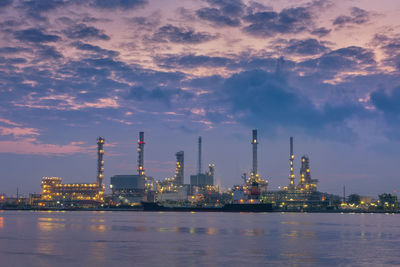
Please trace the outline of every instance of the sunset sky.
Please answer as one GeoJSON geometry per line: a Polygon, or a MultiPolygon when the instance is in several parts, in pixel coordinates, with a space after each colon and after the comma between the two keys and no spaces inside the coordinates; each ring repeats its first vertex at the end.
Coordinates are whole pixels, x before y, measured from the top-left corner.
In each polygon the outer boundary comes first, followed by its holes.
{"type": "Polygon", "coordinates": [[[189,184],[189,175],[195,173],[197,141],[199,135],[203,136],[203,163],[215,163],[217,184],[225,188],[241,183],[241,173],[251,170],[251,129],[259,129],[259,174],[268,178],[271,190],[289,183],[289,137],[294,136],[296,184],[299,180],[300,156],[309,155],[312,178],[319,179],[319,191],[341,194],[344,184],[347,192],[374,196],[381,193],[400,189],[400,2],[396,0],[364,1],[321,1],[161,0],[44,0],[40,1],[2,0],[0,7],[0,193],[15,194],[17,186],[23,194],[40,191],[41,176],[59,176],[66,182],[94,182],[96,177],[96,140],[99,135],[105,138],[105,181],[108,186],[111,175],[136,173],[137,160],[136,144],[139,130],[145,132],[145,168],[148,175],[160,180],[174,175],[175,153],[181,150],[185,151],[185,182],[189,184]]]}

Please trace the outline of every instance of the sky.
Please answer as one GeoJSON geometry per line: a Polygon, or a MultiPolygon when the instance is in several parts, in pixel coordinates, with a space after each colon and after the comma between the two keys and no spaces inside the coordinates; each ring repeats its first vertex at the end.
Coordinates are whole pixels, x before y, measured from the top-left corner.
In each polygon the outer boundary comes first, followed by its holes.
{"type": "Polygon", "coordinates": [[[61,176],[64,182],[94,182],[96,178],[96,138],[105,137],[105,184],[113,174],[136,174],[137,162],[136,144],[139,130],[145,132],[145,166],[147,175],[160,180],[174,175],[176,151],[184,150],[185,156],[185,183],[196,171],[197,137],[203,137],[203,170],[212,162],[216,168],[215,182],[225,189],[242,182],[241,174],[251,170],[251,129],[259,129],[259,174],[269,180],[269,188],[275,190],[289,183],[289,137],[294,136],[295,172],[298,184],[301,155],[309,155],[312,178],[319,179],[318,190],[341,195],[344,184],[347,192],[375,196],[384,192],[392,193],[400,190],[399,164],[400,134],[400,2],[396,0],[367,1],[237,0],[40,0],[2,0],[0,5],[0,191],[12,196],[19,189],[20,193],[40,192],[41,176],[61,176]]]}

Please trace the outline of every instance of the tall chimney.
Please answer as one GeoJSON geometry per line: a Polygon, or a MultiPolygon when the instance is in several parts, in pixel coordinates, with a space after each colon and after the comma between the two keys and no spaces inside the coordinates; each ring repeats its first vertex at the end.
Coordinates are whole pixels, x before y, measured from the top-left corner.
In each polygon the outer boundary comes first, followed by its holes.
{"type": "Polygon", "coordinates": [[[202,159],[201,161],[202,155],[202,150],[201,152],[202,146],[202,138],[203,137],[199,136],[198,141],[198,174],[201,174],[202,166],[202,159]]]}
{"type": "Polygon", "coordinates": [[[295,188],[294,179],[295,181],[295,176],[293,168],[294,157],[293,148],[293,137],[290,137],[290,160],[289,158],[290,164],[290,172],[289,181],[290,179],[289,189],[293,189],[295,188]]]}
{"type": "Polygon", "coordinates": [[[257,146],[258,142],[257,135],[257,131],[255,128],[252,132],[252,140],[251,144],[252,144],[253,159],[252,166],[253,166],[252,170],[252,174],[255,175],[257,174],[257,169],[258,165],[257,160],[257,146]]]}
{"type": "Polygon", "coordinates": [[[138,149],[138,174],[141,176],[145,176],[144,161],[144,143],[145,145],[144,138],[144,132],[139,132],[138,149]]]}
{"type": "Polygon", "coordinates": [[[97,184],[99,188],[99,190],[103,190],[103,185],[102,183],[103,179],[104,165],[103,154],[104,156],[104,151],[103,147],[105,139],[101,137],[100,136],[97,140],[98,148],[97,152],[98,156],[97,169],[97,184]]]}

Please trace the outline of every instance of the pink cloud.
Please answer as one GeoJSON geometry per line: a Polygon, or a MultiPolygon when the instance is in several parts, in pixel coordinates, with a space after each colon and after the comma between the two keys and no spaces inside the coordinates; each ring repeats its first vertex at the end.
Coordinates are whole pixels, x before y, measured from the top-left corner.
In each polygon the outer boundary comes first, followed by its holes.
{"type": "Polygon", "coordinates": [[[84,142],[72,142],[68,144],[64,145],[50,144],[45,144],[38,141],[33,138],[25,138],[20,140],[4,141],[0,141],[0,153],[26,154],[35,155],[58,156],[69,155],[79,153],[84,153],[93,154],[95,150],[91,147],[83,146],[84,142]]]}
{"type": "Polygon", "coordinates": [[[31,128],[12,127],[8,128],[9,127],[1,127],[0,125],[0,135],[8,135],[19,136],[36,135],[40,135],[37,129],[31,128]]]}
{"type": "Polygon", "coordinates": [[[14,126],[21,126],[21,124],[14,122],[11,121],[7,119],[1,118],[0,119],[0,123],[3,123],[14,126]]]}
{"type": "Polygon", "coordinates": [[[119,106],[117,97],[106,97],[97,99],[97,101],[93,102],[79,102],[75,96],[71,96],[67,94],[57,94],[41,97],[35,97],[36,93],[31,93],[20,103],[15,102],[14,104],[15,106],[32,108],[44,109],[69,110],[79,110],[87,108],[118,108],[119,106]]]}

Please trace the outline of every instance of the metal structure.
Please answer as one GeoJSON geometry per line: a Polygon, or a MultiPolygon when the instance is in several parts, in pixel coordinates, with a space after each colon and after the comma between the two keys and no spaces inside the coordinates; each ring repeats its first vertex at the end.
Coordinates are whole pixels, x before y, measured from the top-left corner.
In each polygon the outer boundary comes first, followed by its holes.
{"type": "Polygon", "coordinates": [[[175,154],[176,156],[176,168],[175,172],[174,181],[176,185],[183,185],[184,183],[184,151],[180,151],[175,154]]]}
{"type": "Polygon", "coordinates": [[[256,176],[258,173],[258,169],[257,171],[258,166],[257,157],[257,148],[258,142],[257,135],[257,131],[255,128],[252,132],[252,143],[251,141],[252,147],[252,152],[253,156],[252,163],[252,176],[256,176]]]}
{"type": "Polygon", "coordinates": [[[303,156],[301,159],[300,179],[300,183],[298,185],[298,189],[301,190],[310,191],[314,191],[317,189],[317,185],[318,180],[314,179],[311,179],[311,176],[309,163],[309,159],[307,156],[303,156]]]}
{"type": "Polygon", "coordinates": [[[202,168],[202,138],[203,137],[199,136],[198,141],[198,174],[201,174],[202,168]]]}
{"type": "Polygon", "coordinates": [[[293,137],[290,137],[290,159],[289,157],[290,165],[290,172],[289,179],[290,181],[289,186],[289,190],[294,190],[295,188],[295,180],[294,167],[293,163],[294,163],[293,143],[293,137]]]}
{"type": "Polygon", "coordinates": [[[104,191],[103,182],[104,163],[103,157],[104,155],[104,150],[103,146],[104,146],[105,139],[101,137],[100,136],[97,140],[98,149],[97,152],[98,156],[97,167],[97,183],[99,190],[100,191],[104,191]]]}
{"type": "Polygon", "coordinates": [[[144,144],[145,146],[144,137],[144,132],[139,132],[138,149],[137,148],[138,152],[138,174],[141,176],[145,176],[144,161],[144,144]]]}

